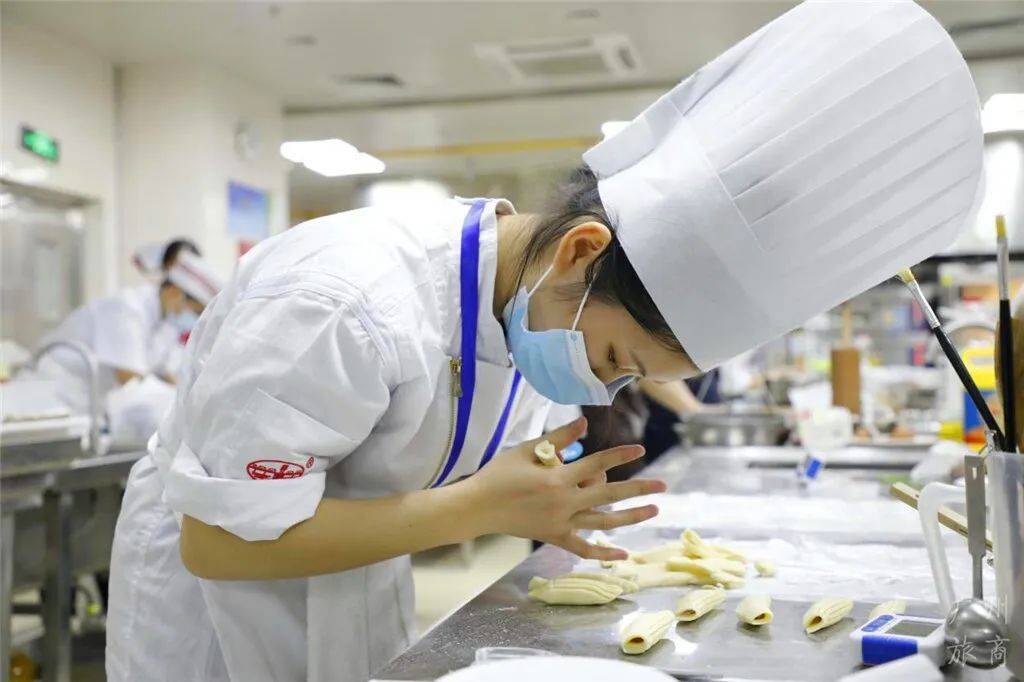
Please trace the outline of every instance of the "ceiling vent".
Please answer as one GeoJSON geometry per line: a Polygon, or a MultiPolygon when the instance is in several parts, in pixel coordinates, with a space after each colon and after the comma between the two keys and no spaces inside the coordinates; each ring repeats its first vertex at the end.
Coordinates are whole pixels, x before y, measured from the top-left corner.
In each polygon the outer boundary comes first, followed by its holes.
{"type": "Polygon", "coordinates": [[[534,83],[549,82],[563,82],[567,80],[620,78],[636,74],[639,69],[639,61],[635,50],[625,35],[617,34],[605,34],[586,37],[512,44],[489,44],[476,46],[477,55],[487,63],[496,65],[514,81],[534,83]]]}

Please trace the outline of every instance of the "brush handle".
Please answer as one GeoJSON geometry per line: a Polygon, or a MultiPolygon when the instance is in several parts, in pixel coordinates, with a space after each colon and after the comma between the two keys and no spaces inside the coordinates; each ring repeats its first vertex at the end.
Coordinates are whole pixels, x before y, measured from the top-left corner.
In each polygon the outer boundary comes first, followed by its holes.
{"type": "Polygon", "coordinates": [[[998,424],[988,405],[966,367],[959,353],[941,327],[937,327],[932,330],[943,351],[978,411],[986,426],[996,437],[996,445],[1002,450],[1005,440],[998,424]]]}
{"type": "Polygon", "coordinates": [[[1000,355],[1002,394],[1004,417],[1004,450],[1011,452],[1016,452],[1017,431],[1015,409],[1016,405],[1014,379],[1013,342],[1011,313],[1009,301],[1005,299],[999,301],[1000,355]]]}

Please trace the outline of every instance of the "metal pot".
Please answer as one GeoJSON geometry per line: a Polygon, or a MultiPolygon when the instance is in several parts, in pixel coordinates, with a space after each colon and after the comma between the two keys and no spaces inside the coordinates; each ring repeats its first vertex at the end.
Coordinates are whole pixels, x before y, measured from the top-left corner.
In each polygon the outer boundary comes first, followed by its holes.
{"type": "Polygon", "coordinates": [[[706,411],[684,416],[680,423],[675,426],[683,447],[710,447],[771,446],[780,445],[786,441],[790,430],[784,415],[780,413],[766,410],[742,411],[728,410],[730,411],[706,411]]]}

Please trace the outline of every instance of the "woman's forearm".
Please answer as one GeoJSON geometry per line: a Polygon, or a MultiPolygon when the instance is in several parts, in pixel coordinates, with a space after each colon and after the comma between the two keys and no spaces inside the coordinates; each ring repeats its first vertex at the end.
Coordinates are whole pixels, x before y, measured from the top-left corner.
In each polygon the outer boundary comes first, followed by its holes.
{"type": "Polygon", "coordinates": [[[471,539],[488,531],[482,513],[486,506],[475,502],[469,480],[441,488],[411,492],[383,498],[353,500],[324,498],[313,516],[287,530],[278,539],[265,541],[246,541],[219,527],[207,525],[187,515],[183,519],[180,542],[182,560],[189,571],[201,578],[223,580],[255,580],[305,577],[338,572],[371,564],[398,556],[471,539]]]}

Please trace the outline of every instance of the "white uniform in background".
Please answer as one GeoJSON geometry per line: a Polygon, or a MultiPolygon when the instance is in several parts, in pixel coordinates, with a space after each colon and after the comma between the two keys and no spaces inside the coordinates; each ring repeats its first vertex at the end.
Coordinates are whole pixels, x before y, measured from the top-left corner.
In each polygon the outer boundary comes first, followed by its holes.
{"type": "MultiPolygon", "coordinates": [[[[101,398],[120,385],[114,374],[114,369],[122,369],[144,376],[152,370],[158,358],[154,356],[154,338],[162,324],[158,286],[149,284],[119,291],[114,295],[95,300],[76,309],[52,332],[42,339],[41,346],[57,340],[77,341],[92,351],[99,364],[99,394],[101,398]]],[[[88,372],[79,355],[66,349],[59,348],[45,355],[40,361],[38,371],[42,377],[56,380],[59,397],[75,411],[84,412],[88,410],[88,372]]]]}
{"type": "MultiPolygon", "coordinates": [[[[339,573],[306,579],[236,582],[199,580],[186,571],[178,554],[181,513],[253,541],[272,539],[313,514],[323,495],[347,498],[382,496],[429,486],[446,457],[453,406],[450,361],[460,353],[460,246],[467,203],[453,200],[434,210],[363,209],[318,219],[262,243],[243,259],[233,281],[204,313],[191,338],[174,409],[151,442],[149,455],[133,468],[117,529],[111,571],[107,671],[111,682],[155,680],[364,680],[413,640],[413,591],[408,557],[339,573]]],[[[496,211],[512,211],[507,201],[489,201],[481,218],[476,390],[466,442],[448,482],[476,472],[514,384],[504,332],[492,313],[496,255],[496,211]]],[[[502,442],[510,444],[540,435],[549,403],[521,381],[502,442]]]]}

